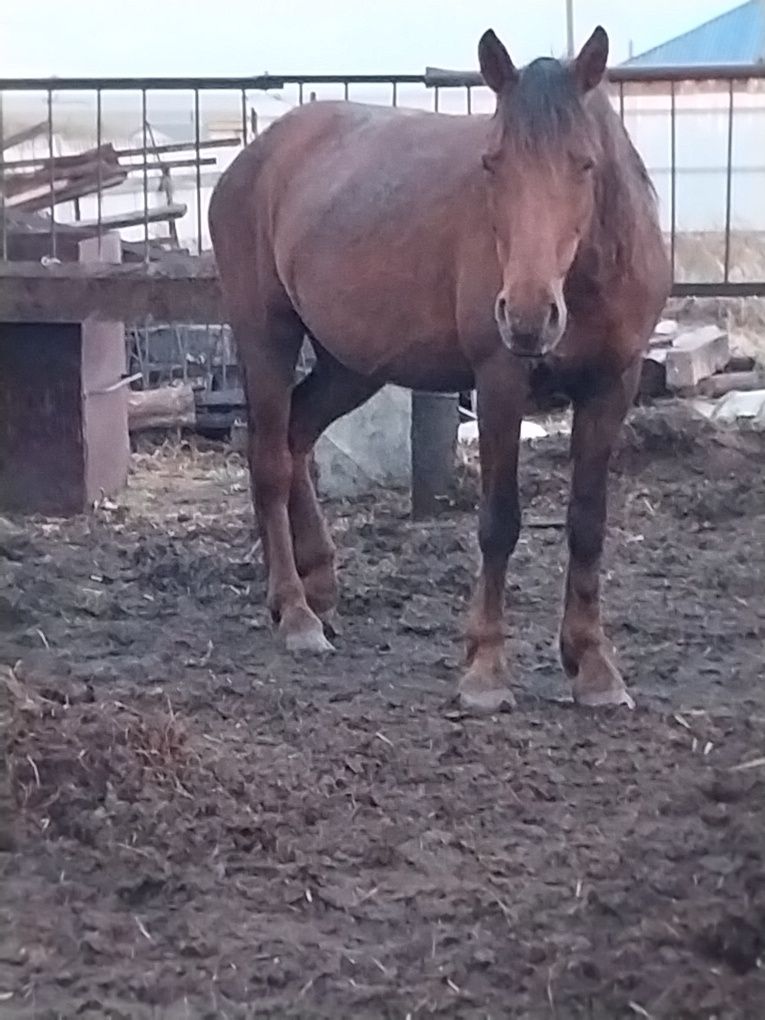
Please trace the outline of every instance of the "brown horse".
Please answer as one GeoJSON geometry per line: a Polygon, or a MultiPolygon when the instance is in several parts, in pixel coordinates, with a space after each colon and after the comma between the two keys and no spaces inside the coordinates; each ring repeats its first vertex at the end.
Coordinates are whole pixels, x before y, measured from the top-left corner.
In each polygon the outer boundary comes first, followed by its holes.
{"type": "Polygon", "coordinates": [[[290,650],[331,650],[322,623],[336,606],[335,552],[310,479],[310,454],[327,425],[362,404],[387,382],[430,391],[477,390],[482,484],[479,535],[481,567],[467,631],[467,667],[460,684],[462,702],[489,711],[509,700],[502,623],[506,566],[521,529],[517,470],[521,416],[542,389],[562,390],[573,402],[572,479],[567,528],[570,555],[560,636],[561,659],[577,701],[589,705],[632,703],[600,623],[599,569],[606,519],[607,472],[611,451],[636,390],[642,353],[670,291],[670,273],[649,178],[601,84],[608,57],[608,35],[599,27],[572,62],[540,58],[519,71],[492,30],[479,41],[480,71],[497,98],[495,115],[458,117],[339,102],[320,102],[289,112],[237,157],[218,183],[210,204],[209,223],[229,317],[236,338],[249,406],[251,479],[268,574],[268,605],[290,650]],[[310,336],[318,359],[312,374],[293,389],[295,364],[305,335],[310,336]]]}

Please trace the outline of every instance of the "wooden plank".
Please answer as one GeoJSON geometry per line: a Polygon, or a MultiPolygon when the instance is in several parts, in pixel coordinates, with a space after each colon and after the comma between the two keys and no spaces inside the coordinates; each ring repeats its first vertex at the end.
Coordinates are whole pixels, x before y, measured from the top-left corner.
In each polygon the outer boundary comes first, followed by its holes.
{"type": "Polygon", "coordinates": [[[225,320],[216,268],[211,257],[169,256],[158,263],[135,263],[119,265],[66,263],[45,265],[26,262],[0,262],[0,322],[81,322],[91,315],[101,318],[123,321],[127,324],[142,323],[150,316],[157,322],[180,322],[219,323],[225,320]]]}
{"type": "MultiPolygon", "coordinates": [[[[100,222],[102,229],[116,229],[140,225],[146,222],[153,223],[182,218],[187,213],[187,206],[181,202],[176,204],[150,208],[145,214],[143,209],[134,211],[102,217],[100,222]]],[[[78,220],[78,226],[89,229],[98,227],[98,219],[78,220]]]]}
{"type": "Polygon", "coordinates": [[[43,133],[47,128],[47,120],[33,125],[27,128],[18,131],[8,136],[3,138],[0,144],[0,151],[5,151],[32,139],[43,133]]]}
{"type": "Polygon", "coordinates": [[[190,150],[242,146],[241,137],[229,137],[220,139],[201,139],[198,144],[195,140],[175,143],[169,143],[116,150],[116,155],[120,158],[128,156],[149,156],[164,153],[182,152],[190,150]]]}
{"type": "Polygon", "coordinates": [[[99,147],[85,150],[79,153],[64,156],[44,157],[29,157],[0,163],[0,170],[14,170],[27,167],[48,167],[52,164],[56,167],[72,167],[99,159],[116,166],[118,159],[118,154],[111,143],[107,143],[99,147]]]}
{"type": "Polygon", "coordinates": [[[127,175],[123,171],[104,165],[104,170],[99,181],[98,177],[83,176],[70,179],[66,178],[53,182],[53,188],[42,184],[30,193],[17,194],[8,199],[6,203],[7,207],[27,212],[32,212],[51,207],[51,202],[55,205],[114,187],[124,182],[127,175]]]}
{"type": "Polygon", "coordinates": [[[213,166],[217,164],[217,157],[207,157],[198,159],[194,158],[134,163],[121,163],[120,165],[127,173],[131,173],[144,170],[153,171],[158,170],[163,171],[179,168],[193,168],[205,166],[213,166]]]}
{"type": "Polygon", "coordinates": [[[127,172],[117,165],[104,161],[92,160],[76,166],[60,168],[55,166],[50,168],[27,173],[13,174],[6,177],[5,184],[6,204],[12,204],[7,200],[25,192],[45,190],[50,193],[52,182],[54,192],[60,191],[69,186],[79,184],[86,180],[94,180],[98,185],[99,171],[102,181],[119,174],[123,180],[127,172]]]}

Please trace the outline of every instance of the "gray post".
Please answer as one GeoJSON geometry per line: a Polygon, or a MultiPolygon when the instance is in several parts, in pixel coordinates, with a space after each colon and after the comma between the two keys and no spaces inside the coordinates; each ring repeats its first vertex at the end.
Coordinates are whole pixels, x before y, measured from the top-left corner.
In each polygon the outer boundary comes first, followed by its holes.
{"type": "Polygon", "coordinates": [[[459,419],[459,397],[455,394],[413,392],[412,397],[411,430],[411,449],[412,475],[411,488],[412,516],[416,519],[421,519],[438,513],[453,493],[457,434],[459,419]]]}

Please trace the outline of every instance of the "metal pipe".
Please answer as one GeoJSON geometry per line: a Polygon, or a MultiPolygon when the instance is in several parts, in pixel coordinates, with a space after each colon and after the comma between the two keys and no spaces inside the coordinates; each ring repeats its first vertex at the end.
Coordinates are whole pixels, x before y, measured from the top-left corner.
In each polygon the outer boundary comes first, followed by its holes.
{"type": "Polygon", "coordinates": [[[411,405],[411,488],[412,516],[416,519],[432,516],[445,508],[454,486],[457,433],[459,421],[459,397],[455,394],[432,393],[419,391],[412,394],[411,405]]]}
{"type": "MultiPolygon", "coordinates": [[[[102,184],[102,162],[100,157],[97,162],[97,191],[96,195],[97,213],[97,242],[99,257],[101,252],[102,226],[102,205],[103,201],[102,184]]],[[[96,92],[96,147],[98,152],[100,152],[102,141],[102,93],[100,89],[96,92]]]]}
{"type": "Polygon", "coordinates": [[[732,194],[733,131],[734,109],[734,94],[733,81],[731,81],[729,87],[728,127],[727,146],[726,189],[726,205],[724,263],[724,283],[729,283],[730,265],[730,245],[732,194]]]}
{"type": "MultiPolygon", "coordinates": [[[[5,169],[4,166],[0,168],[0,230],[2,235],[1,239],[0,254],[3,260],[7,260],[8,256],[8,246],[7,221],[5,207],[5,169]]],[[[4,114],[4,100],[3,93],[0,91],[0,155],[5,151],[4,114]]]]}
{"type": "Polygon", "coordinates": [[[670,205],[671,226],[670,239],[672,276],[674,280],[675,274],[676,244],[676,185],[677,177],[676,154],[676,98],[675,85],[671,82],[670,103],[670,205]]]}
{"type": "Polygon", "coordinates": [[[567,55],[570,59],[574,57],[575,53],[574,45],[574,9],[573,0],[566,0],[566,15],[567,37],[567,55]]]}
{"type": "Polygon", "coordinates": [[[144,241],[144,261],[148,263],[149,259],[149,214],[148,191],[148,122],[147,91],[144,87],[141,92],[142,102],[142,142],[144,163],[142,176],[144,241]]]}
{"type": "Polygon", "coordinates": [[[50,252],[51,257],[55,259],[57,255],[57,244],[55,210],[55,158],[53,148],[53,90],[47,89],[47,124],[49,167],[50,213],[50,239],[51,243],[50,252]]]}
{"type": "Polygon", "coordinates": [[[194,91],[194,120],[195,142],[195,152],[197,160],[196,175],[196,205],[197,227],[197,255],[201,255],[202,251],[202,209],[201,186],[201,166],[199,162],[200,154],[200,91],[197,87],[194,91]]]}

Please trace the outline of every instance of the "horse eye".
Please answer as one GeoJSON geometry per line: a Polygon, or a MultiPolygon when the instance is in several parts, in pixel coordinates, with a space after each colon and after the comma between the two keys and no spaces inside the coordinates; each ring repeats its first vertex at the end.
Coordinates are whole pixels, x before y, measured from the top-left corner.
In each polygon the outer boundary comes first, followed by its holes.
{"type": "Polygon", "coordinates": [[[590,171],[594,168],[594,160],[590,158],[586,158],[581,163],[581,170],[586,173],[590,171]]]}

